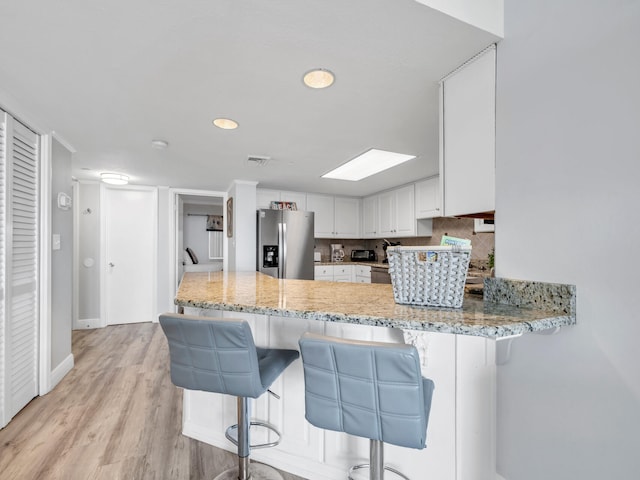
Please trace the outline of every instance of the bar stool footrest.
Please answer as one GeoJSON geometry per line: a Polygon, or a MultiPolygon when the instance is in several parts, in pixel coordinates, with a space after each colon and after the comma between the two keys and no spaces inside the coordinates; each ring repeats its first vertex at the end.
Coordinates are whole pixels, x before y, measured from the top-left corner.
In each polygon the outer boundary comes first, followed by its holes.
{"type": "MultiPolygon", "coordinates": [[[[266,422],[258,421],[254,421],[250,422],[250,427],[256,426],[265,428],[273,432],[277,435],[276,441],[259,444],[251,444],[250,448],[256,449],[273,447],[278,445],[281,440],[281,434],[276,427],[266,422]]],[[[226,429],[225,433],[225,437],[231,442],[238,447],[237,434],[238,425],[234,424],[226,429]]]]}
{"type": "MultiPolygon", "coordinates": [[[[356,471],[364,469],[369,469],[371,464],[361,464],[353,466],[349,469],[348,476],[348,480],[362,480],[359,478],[355,478],[351,475],[356,471]]],[[[384,470],[391,472],[395,474],[401,478],[405,480],[410,480],[409,478],[397,470],[392,467],[388,466],[384,466],[384,470]]],[[[370,477],[366,476],[368,477],[363,477],[368,479],[370,477]]]]}
{"type": "MultiPolygon", "coordinates": [[[[263,464],[257,463],[251,463],[249,467],[250,479],[253,480],[284,480],[281,474],[273,468],[263,464]]],[[[239,470],[237,466],[221,473],[214,478],[214,480],[237,480],[239,477],[239,470]]]]}

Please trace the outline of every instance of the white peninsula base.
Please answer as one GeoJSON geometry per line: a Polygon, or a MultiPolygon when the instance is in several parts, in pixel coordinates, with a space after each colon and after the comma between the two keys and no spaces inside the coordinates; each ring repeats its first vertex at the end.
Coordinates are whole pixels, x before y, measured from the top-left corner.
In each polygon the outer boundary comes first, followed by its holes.
{"type": "MultiPolygon", "coordinates": [[[[495,479],[495,391],[496,385],[495,340],[482,337],[426,332],[408,331],[406,337],[417,346],[423,360],[423,375],[434,380],[435,387],[427,434],[427,448],[421,451],[385,444],[385,463],[397,469],[412,479],[463,480],[482,480],[495,479]]],[[[304,419],[304,389],[302,363],[297,359],[270,388],[282,397],[280,401],[268,394],[252,402],[251,417],[274,424],[282,433],[282,441],[278,447],[252,450],[252,459],[311,480],[333,480],[345,477],[351,465],[368,462],[369,448],[368,440],[337,432],[327,431],[312,426],[304,419]]],[[[404,342],[405,335],[400,329],[213,310],[185,308],[185,314],[244,319],[251,325],[257,346],[298,349],[298,338],[307,331],[339,337],[366,340],[404,342]]],[[[231,396],[184,390],[183,435],[234,452],[236,447],[224,437],[225,429],[236,422],[236,400],[231,396]]],[[[252,431],[254,443],[262,439],[252,431]]]]}

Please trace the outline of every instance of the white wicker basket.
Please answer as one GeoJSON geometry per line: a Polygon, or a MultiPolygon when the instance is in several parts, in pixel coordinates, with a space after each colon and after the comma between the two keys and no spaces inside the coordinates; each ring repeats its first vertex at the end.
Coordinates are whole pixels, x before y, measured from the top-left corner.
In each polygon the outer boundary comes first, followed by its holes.
{"type": "Polygon", "coordinates": [[[387,247],[390,274],[396,303],[429,306],[439,306],[461,308],[463,300],[465,283],[471,254],[471,247],[451,246],[429,246],[407,247],[387,247]]]}

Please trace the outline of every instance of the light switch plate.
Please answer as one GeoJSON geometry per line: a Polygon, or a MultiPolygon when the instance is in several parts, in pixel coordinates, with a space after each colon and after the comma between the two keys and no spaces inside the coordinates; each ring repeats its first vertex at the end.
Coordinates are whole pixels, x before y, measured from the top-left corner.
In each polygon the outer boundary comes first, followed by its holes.
{"type": "Polygon", "coordinates": [[[60,234],[53,234],[52,237],[52,250],[60,250],[61,248],[61,238],[60,234]]]}

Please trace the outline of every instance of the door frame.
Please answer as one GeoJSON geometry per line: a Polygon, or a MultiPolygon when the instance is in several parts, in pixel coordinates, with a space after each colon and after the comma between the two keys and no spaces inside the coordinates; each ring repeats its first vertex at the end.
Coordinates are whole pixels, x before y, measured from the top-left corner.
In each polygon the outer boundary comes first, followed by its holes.
{"type": "Polygon", "coordinates": [[[39,277],[38,281],[39,315],[38,349],[39,353],[39,371],[38,380],[39,392],[41,396],[49,392],[56,385],[52,385],[51,356],[52,319],[51,310],[52,301],[51,296],[52,285],[51,252],[52,201],[51,197],[52,157],[52,135],[40,133],[40,158],[38,180],[39,186],[38,190],[40,195],[39,204],[40,209],[38,222],[39,230],[39,277]]]}
{"type": "Polygon", "coordinates": [[[151,275],[152,281],[152,317],[151,322],[159,316],[157,305],[158,285],[157,277],[158,241],[157,235],[158,229],[158,187],[135,185],[116,186],[101,183],[100,186],[100,292],[100,323],[99,327],[107,327],[107,270],[106,266],[107,262],[107,211],[106,204],[107,190],[118,190],[141,191],[153,193],[155,198],[154,204],[153,221],[155,234],[152,248],[152,256],[156,261],[153,262],[151,275]]]}
{"type": "MultiPolygon", "coordinates": [[[[182,252],[178,252],[178,215],[177,206],[180,196],[185,195],[192,196],[217,197],[223,199],[223,205],[227,204],[228,192],[178,188],[169,188],[169,194],[171,205],[168,222],[170,234],[169,256],[169,273],[170,291],[174,298],[177,291],[175,285],[177,285],[179,280],[177,277],[178,272],[177,265],[183,258],[182,252]]],[[[226,233],[226,220],[223,224],[223,271],[226,271],[228,267],[228,241],[226,233]]],[[[177,311],[177,306],[174,306],[174,312],[177,311]]]]}

